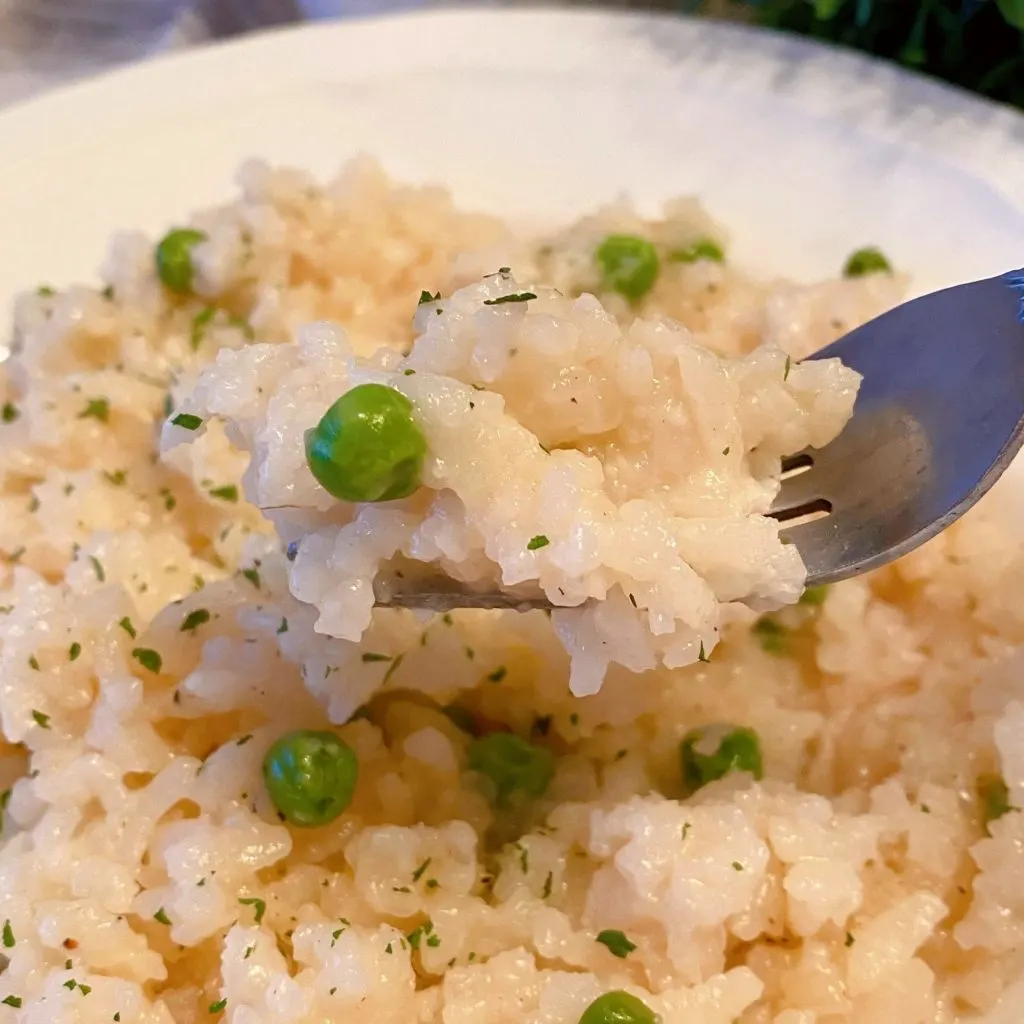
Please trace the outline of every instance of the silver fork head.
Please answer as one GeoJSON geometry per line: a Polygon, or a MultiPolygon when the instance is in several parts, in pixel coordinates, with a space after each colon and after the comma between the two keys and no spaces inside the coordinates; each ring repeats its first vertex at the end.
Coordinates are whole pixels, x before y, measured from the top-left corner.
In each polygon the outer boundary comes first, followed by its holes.
{"type": "Polygon", "coordinates": [[[783,464],[786,477],[771,513],[781,522],[797,522],[785,534],[796,545],[808,569],[808,585],[836,581],[868,571],[909,552],[943,530],[973,506],[1006,469],[1024,441],[1024,270],[959,286],[906,303],[855,330],[812,358],[837,357],[864,376],[852,419],[835,441],[821,450],[804,452],[783,464]]]}

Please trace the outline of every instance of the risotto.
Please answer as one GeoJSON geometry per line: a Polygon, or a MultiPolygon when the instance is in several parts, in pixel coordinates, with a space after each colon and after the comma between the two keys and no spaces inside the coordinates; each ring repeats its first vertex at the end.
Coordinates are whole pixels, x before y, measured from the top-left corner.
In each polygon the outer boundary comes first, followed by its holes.
{"type": "Polygon", "coordinates": [[[124,234],[113,241],[99,287],[41,288],[18,299],[12,356],[0,371],[0,701],[3,837],[0,841],[0,1021],[293,1024],[367,1018],[386,1024],[934,1024],[1016,1022],[1024,999],[1024,660],[1023,558],[1005,488],[925,548],[868,577],[804,593],[804,567],[768,512],[786,453],[829,443],[850,416],[859,380],[834,360],[800,360],[900,300],[906,282],[873,250],[861,250],[835,279],[812,285],[753,280],[729,264],[727,236],[690,199],[647,221],[621,202],[539,240],[516,238],[496,219],[459,212],[443,190],[400,188],[364,159],[324,187],[298,171],[243,167],[240,198],[156,239],[124,234]],[[375,606],[376,598],[436,570],[471,587],[550,599],[555,611],[419,613],[375,606]],[[317,469],[318,431],[377,419],[398,431],[402,458],[374,494],[375,463],[317,469]],[[391,403],[356,421],[360,400],[391,403]]]}

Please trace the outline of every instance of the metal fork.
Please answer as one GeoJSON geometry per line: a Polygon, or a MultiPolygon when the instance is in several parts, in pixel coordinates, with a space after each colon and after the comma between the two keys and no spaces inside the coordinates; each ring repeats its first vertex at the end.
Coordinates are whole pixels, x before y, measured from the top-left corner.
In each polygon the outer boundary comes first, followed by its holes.
{"type": "MultiPolygon", "coordinates": [[[[960,518],[991,488],[1024,443],[1024,269],[994,278],[955,287],[908,302],[851,332],[812,358],[838,358],[864,376],[852,418],[838,438],[822,449],[802,452],[784,461],[782,487],[770,514],[783,524],[786,539],[796,545],[808,570],[808,586],[838,581],[877,568],[918,547],[960,518]]],[[[441,611],[462,607],[529,610],[555,607],[536,591],[480,592],[440,575],[396,589],[390,583],[377,594],[378,604],[441,611]]]]}

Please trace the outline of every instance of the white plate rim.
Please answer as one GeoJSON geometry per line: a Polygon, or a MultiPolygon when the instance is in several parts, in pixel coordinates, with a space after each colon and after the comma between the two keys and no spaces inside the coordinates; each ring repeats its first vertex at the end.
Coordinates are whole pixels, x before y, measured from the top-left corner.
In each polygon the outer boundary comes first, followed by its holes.
{"type": "Polygon", "coordinates": [[[599,8],[438,8],[290,26],[165,54],[84,80],[0,108],[0,152],[15,153],[22,147],[45,147],[47,126],[55,121],[90,120],[94,131],[136,103],[152,100],[170,87],[180,103],[207,90],[222,95],[233,90],[231,72],[270,58],[293,66],[296,80],[306,79],[314,71],[306,62],[328,53],[332,44],[365,45],[366,50],[396,31],[431,32],[435,38],[447,32],[477,41],[486,53],[487,39],[537,37],[537,56],[543,60],[543,39],[572,31],[642,37],[671,52],[670,63],[681,68],[695,62],[708,82],[743,90],[776,94],[806,112],[840,122],[871,135],[925,151],[990,184],[1015,206],[1024,210],[1024,114],[894,64],[844,48],[780,32],[682,15],[599,8]],[[732,58],[740,54],[745,58],[740,66],[732,58]]]}

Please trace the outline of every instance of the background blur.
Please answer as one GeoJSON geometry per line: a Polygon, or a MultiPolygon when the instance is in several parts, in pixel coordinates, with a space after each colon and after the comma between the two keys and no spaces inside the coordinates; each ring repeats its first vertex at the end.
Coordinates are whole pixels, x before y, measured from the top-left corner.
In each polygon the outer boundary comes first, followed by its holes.
{"type": "MultiPolygon", "coordinates": [[[[348,17],[441,5],[440,0],[0,0],[0,104],[126,60],[133,60],[159,50],[190,45],[207,39],[231,36],[275,24],[330,17],[348,17]]],[[[1024,109],[1024,0],[642,0],[615,0],[601,5],[676,11],[701,16],[733,19],[798,33],[858,49],[1024,109]]],[[[515,6],[519,0],[476,0],[486,6],[515,6]]],[[[577,0],[576,6],[590,6],[589,0],[577,0]]]]}

